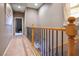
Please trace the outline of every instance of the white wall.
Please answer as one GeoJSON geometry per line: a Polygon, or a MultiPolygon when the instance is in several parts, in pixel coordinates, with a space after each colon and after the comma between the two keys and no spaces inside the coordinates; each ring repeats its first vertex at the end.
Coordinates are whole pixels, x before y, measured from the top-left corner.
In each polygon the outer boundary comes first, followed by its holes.
{"type": "Polygon", "coordinates": [[[62,27],[65,20],[64,17],[64,7],[63,9],[64,4],[62,3],[50,3],[48,4],[44,4],[38,11],[34,9],[26,8],[25,13],[25,18],[26,26],[31,26],[32,24],[37,25],[43,26],[44,25],[50,27],[62,27]]]}
{"type": "Polygon", "coordinates": [[[37,25],[37,24],[38,18],[37,20],[38,15],[37,14],[37,10],[29,8],[26,8],[25,13],[26,26],[32,26],[32,24],[37,25]]]}
{"type": "Polygon", "coordinates": [[[6,4],[6,24],[9,25],[13,25],[13,11],[10,5],[11,4],[6,4]]]}
{"type": "Polygon", "coordinates": [[[5,9],[5,5],[0,3],[0,55],[3,55],[4,52],[11,38],[11,35],[12,35],[11,27],[7,25],[6,25],[6,20],[8,20],[6,19],[6,14],[5,13],[9,11],[6,11],[6,9],[5,9]],[[5,11],[6,11],[6,12],[5,11]]]}
{"type": "Polygon", "coordinates": [[[48,4],[46,4],[42,6],[39,10],[40,11],[34,10],[36,9],[32,9],[26,8],[25,15],[26,22],[27,26],[31,26],[32,24],[37,25],[43,26],[44,25],[50,27],[62,27],[65,19],[64,18],[64,12],[63,5],[65,4],[55,3],[50,4],[52,3],[48,4]]]}
{"type": "Polygon", "coordinates": [[[8,33],[11,34],[13,33],[13,11],[11,6],[9,6],[11,5],[7,3],[6,6],[6,25],[8,29],[8,33]]]}
{"type": "Polygon", "coordinates": [[[49,3],[51,4],[46,4],[41,7],[39,11],[39,18],[41,27],[43,25],[45,25],[51,27],[62,27],[63,26],[64,18],[64,14],[63,10],[64,12],[63,8],[63,4],[59,3],[51,3],[53,4],[49,3]]]}

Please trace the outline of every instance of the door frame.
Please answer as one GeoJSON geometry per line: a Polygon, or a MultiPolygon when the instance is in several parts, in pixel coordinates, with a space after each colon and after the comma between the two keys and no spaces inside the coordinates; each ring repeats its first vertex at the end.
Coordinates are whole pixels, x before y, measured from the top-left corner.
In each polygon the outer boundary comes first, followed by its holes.
{"type": "Polygon", "coordinates": [[[17,18],[22,20],[22,36],[23,34],[23,17],[14,17],[14,21],[13,25],[14,29],[13,27],[14,31],[14,36],[16,33],[16,20],[17,18]]]}

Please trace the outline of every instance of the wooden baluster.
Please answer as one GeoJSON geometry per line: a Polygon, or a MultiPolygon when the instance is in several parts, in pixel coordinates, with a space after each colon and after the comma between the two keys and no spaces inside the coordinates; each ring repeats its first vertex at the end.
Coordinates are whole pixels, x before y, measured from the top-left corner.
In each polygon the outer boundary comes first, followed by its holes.
{"type": "Polygon", "coordinates": [[[47,28],[46,30],[46,57],[48,55],[47,52],[47,43],[48,45],[47,37],[48,39],[47,34],[47,28]]]}
{"type": "Polygon", "coordinates": [[[62,36],[62,41],[61,39],[62,49],[61,48],[62,51],[61,52],[63,57],[63,30],[61,34],[62,36]]]}
{"type": "Polygon", "coordinates": [[[44,57],[45,55],[45,28],[44,30],[44,57]]]}
{"type": "Polygon", "coordinates": [[[34,48],[34,25],[32,23],[32,45],[34,48]]]}
{"type": "Polygon", "coordinates": [[[49,57],[50,55],[50,28],[49,30],[49,57]]]}
{"type": "Polygon", "coordinates": [[[52,29],[52,56],[54,56],[54,31],[52,29]]]}
{"type": "Polygon", "coordinates": [[[68,20],[69,23],[66,27],[66,33],[68,36],[68,55],[71,56],[75,56],[76,54],[76,48],[75,43],[75,39],[74,39],[77,34],[77,32],[76,25],[74,23],[76,19],[74,18],[76,17],[69,17],[68,20]]]}
{"type": "Polygon", "coordinates": [[[56,56],[58,56],[58,30],[56,30],[56,56]]]}
{"type": "Polygon", "coordinates": [[[44,55],[44,29],[42,27],[42,45],[43,57],[44,55]]]}

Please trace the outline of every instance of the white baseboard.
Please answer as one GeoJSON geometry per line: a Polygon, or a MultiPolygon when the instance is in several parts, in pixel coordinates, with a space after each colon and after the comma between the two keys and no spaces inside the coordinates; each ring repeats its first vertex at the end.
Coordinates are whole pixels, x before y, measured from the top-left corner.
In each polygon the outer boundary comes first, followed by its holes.
{"type": "Polygon", "coordinates": [[[23,33],[15,33],[15,35],[23,35],[23,33]]]}

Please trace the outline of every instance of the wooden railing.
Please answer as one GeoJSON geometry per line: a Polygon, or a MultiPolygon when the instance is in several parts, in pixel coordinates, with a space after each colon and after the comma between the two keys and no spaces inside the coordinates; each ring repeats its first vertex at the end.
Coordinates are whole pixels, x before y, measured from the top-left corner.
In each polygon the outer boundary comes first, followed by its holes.
{"type": "Polygon", "coordinates": [[[39,27],[32,25],[32,29],[31,27],[27,27],[31,30],[31,34],[32,35],[26,34],[29,35],[28,38],[30,35],[31,38],[32,46],[38,49],[38,50],[42,56],[52,56],[57,55],[55,56],[62,55],[63,56],[65,52],[64,48],[65,50],[64,46],[66,46],[64,44],[67,40],[66,47],[67,48],[68,48],[66,52],[68,52],[65,54],[71,56],[76,55],[76,54],[75,39],[74,39],[77,34],[77,31],[75,23],[74,25],[75,18],[73,17],[69,17],[68,20],[69,24],[65,27],[61,28],[53,28],[43,27],[39,27]],[[35,45],[36,41],[38,43],[37,47],[35,46],[36,44],[35,45]],[[68,41],[66,38],[64,40],[64,37],[68,37],[68,41]],[[61,51],[59,51],[60,49],[61,47],[61,51]],[[66,36],[63,35],[66,34],[66,36]],[[58,42],[61,41],[61,43],[58,42]],[[60,36],[61,34],[61,38],[60,36]],[[62,33],[59,33],[60,32],[62,33]]]}

